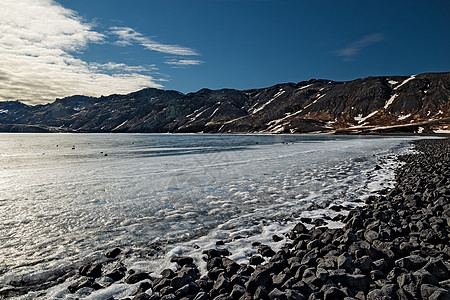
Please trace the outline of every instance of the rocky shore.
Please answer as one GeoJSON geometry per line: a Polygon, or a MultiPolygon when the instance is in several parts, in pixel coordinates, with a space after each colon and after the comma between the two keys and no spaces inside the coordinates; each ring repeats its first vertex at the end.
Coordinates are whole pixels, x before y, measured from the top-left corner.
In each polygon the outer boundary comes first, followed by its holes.
{"type": "Polygon", "coordinates": [[[207,273],[201,274],[192,257],[174,256],[171,261],[177,264],[177,270],[165,269],[157,278],[146,272],[136,272],[125,267],[120,261],[121,249],[114,249],[106,253],[107,260],[101,263],[88,264],[80,268],[77,281],[68,286],[69,292],[81,297],[104,289],[103,299],[108,299],[106,291],[116,284],[137,285],[136,293],[119,299],[141,300],[146,299],[164,300],[177,299],[195,300],[256,299],[400,299],[450,299],[450,152],[450,139],[413,141],[416,152],[399,158],[405,163],[397,170],[395,187],[368,198],[365,206],[353,209],[348,215],[337,217],[346,225],[342,228],[329,229],[317,222],[313,227],[306,218],[296,225],[286,238],[286,244],[277,252],[266,245],[254,243],[260,254],[250,257],[248,265],[241,265],[228,258],[231,254],[226,248],[226,244],[204,251],[207,273]]]}

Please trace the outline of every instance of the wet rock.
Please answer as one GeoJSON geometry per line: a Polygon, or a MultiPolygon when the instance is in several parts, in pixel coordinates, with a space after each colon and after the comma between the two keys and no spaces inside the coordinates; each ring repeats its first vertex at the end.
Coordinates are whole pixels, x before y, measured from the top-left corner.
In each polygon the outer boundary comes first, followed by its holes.
{"type": "Polygon", "coordinates": [[[267,245],[260,245],[258,249],[258,253],[262,255],[264,257],[271,257],[275,255],[276,253],[267,245]]]}
{"type": "Polygon", "coordinates": [[[137,273],[130,275],[126,278],[125,282],[129,284],[134,284],[139,282],[143,280],[150,279],[150,275],[148,273],[142,272],[141,273],[137,273]]]}
{"type": "Polygon", "coordinates": [[[283,237],[281,237],[277,235],[273,235],[272,238],[272,239],[274,242],[278,242],[283,240],[283,237]]]}
{"type": "Polygon", "coordinates": [[[121,249],[117,248],[115,248],[108,250],[105,254],[105,256],[108,258],[114,258],[118,256],[121,252],[121,249]]]}
{"type": "Polygon", "coordinates": [[[223,273],[220,274],[214,284],[213,289],[219,291],[222,289],[225,289],[229,287],[231,283],[231,281],[227,274],[223,272],[223,273]]]}
{"type": "Polygon", "coordinates": [[[92,264],[88,264],[84,266],[80,267],[79,271],[80,275],[89,277],[93,278],[97,278],[101,276],[102,272],[102,264],[100,263],[94,263],[92,264]]]}
{"type": "Polygon", "coordinates": [[[120,268],[115,269],[110,272],[104,275],[110,278],[115,281],[121,280],[121,279],[125,277],[126,273],[126,268],[122,267],[118,267],[120,268]]]}
{"type": "Polygon", "coordinates": [[[172,279],[176,275],[174,271],[170,269],[165,269],[159,274],[164,278],[172,279]]]}
{"type": "Polygon", "coordinates": [[[189,265],[193,263],[193,259],[192,257],[184,256],[174,256],[176,257],[172,257],[170,261],[176,263],[181,267],[183,267],[185,265],[189,265]]]}
{"type": "Polygon", "coordinates": [[[261,264],[265,261],[263,257],[259,255],[254,255],[250,257],[249,262],[250,265],[254,265],[256,266],[261,264]]]}
{"type": "Polygon", "coordinates": [[[73,283],[69,286],[68,285],[68,289],[70,293],[74,293],[79,290],[86,287],[90,288],[93,284],[93,282],[91,279],[83,278],[73,283]]]}

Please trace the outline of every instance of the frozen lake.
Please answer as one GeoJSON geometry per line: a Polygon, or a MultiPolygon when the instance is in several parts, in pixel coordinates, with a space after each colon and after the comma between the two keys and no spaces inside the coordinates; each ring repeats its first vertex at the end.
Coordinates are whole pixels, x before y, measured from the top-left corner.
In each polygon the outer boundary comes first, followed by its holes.
{"type": "MultiPolygon", "coordinates": [[[[351,207],[356,200],[363,200],[372,191],[389,186],[393,173],[389,165],[394,155],[406,151],[408,138],[293,135],[175,135],[153,134],[0,134],[0,288],[39,282],[49,277],[63,274],[98,253],[116,246],[125,249],[144,249],[150,245],[162,245],[171,253],[187,251],[192,240],[204,245],[214,244],[217,239],[230,240],[238,234],[244,238],[282,231],[280,219],[286,223],[293,222],[301,213],[314,207],[326,207],[332,204],[342,204],[351,207]],[[382,170],[375,170],[376,164],[384,164],[382,170]]],[[[130,263],[143,266],[141,262],[130,258],[130,263]]],[[[246,253],[240,251],[237,255],[245,257],[246,253]]]]}

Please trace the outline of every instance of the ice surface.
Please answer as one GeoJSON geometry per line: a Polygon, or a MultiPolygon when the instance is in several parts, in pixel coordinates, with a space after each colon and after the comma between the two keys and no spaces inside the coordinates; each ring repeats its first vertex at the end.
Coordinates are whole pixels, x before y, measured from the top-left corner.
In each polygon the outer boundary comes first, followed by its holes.
{"type": "MultiPolygon", "coordinates": [[[[53,276],[61,276],[87,262],[99,259],[106,249],[120,247],[137,254],[129,257],[126,262],[129,268],[157,273],[165,267],[173,267],[166,258],[181,254],[192,255],[203,269],[202,251],[207,248],[226,247],[237,261],[246,261],[255,250],[251,245],[253,240],[268,244],[277,249],[283,242],[273,243],[272,235],[284,236],[294,225],[302,213],[317,215],[326,213],[318,210],[309,211],[312,206],[327,210],[330,205],[339,204],[351,207],[356,200],[363,200],[375,189],[386,186],[386,181],[392,179],[393,171],[387,167],[374,171],[375,164],[388,161],[385,157],[402,151],[406,147],[405,138],[271,135],[192,135],[96,134],[78,135],[0,134],[0,203],[3,213],[0,226],[0,255],[4,271],[0,276],[0,286],[12,285],[19,279],[28,282],[42,282],[53,276]],[[151,260],[145,260],[138,254],[147,250],[154,243],[161,245],[164,250],[151,260]],[[224,241],[226,246],[216,246],[218,240],[224,241]]],[[[49,299],[51,293],[61,293],[68,286],[63,284],[40,299],[49,299]]],[[[114,285],[108,293],[119,292],[122,287],[114,285]]],[[[93,295],[93,291],[85,291],[81,298],[93,295]]]]}

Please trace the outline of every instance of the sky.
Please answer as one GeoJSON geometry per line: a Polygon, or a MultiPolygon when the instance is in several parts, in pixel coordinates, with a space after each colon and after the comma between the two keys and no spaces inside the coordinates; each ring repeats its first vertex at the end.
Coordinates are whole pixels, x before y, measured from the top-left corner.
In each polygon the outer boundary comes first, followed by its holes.
{"type": "Polygon", "coordinates": [[[0,101],[18,100],[32,105],[52,102],[57,98],[75,95],[95,96],[128,93],[148,87],[176,90],[186,93],[198,91],[203,88],[218,89],[224,88],[247,89],[266,87],[279,83],[304,81],[314,78],[341,81],[373,76],[411,75],[427,72],[450,72],[450,0],[418,1],[384,1],[344,1],[330,0],[314,1],[292,0],[23,0],[1,0],[0,19],[0,101]]]}

